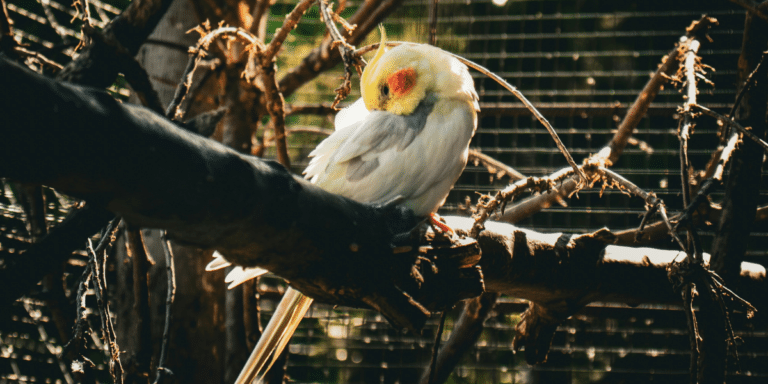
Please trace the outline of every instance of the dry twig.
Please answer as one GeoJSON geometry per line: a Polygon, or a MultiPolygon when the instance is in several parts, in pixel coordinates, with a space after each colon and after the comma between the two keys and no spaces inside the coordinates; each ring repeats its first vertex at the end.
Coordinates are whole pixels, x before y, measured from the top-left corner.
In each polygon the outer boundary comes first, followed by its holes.
{"type": "Polygon", "coordinates": [[[92,242],[88,239],[87,249],[89,254],[89,260],[90,268],[92,272],[91,277],[97,301],[97,305],[102,325],[102,336],[110,354],[110,361],[109,366],[113,381],[117,384],[121,384],[124,370],[120,361],[120,352],[110,314],[109,305],[105,297],[106,293],[106,284],[103,267],[106,263],[106,258],[98,255],[104,255],[103,249],[106,248],[107,241],[102,241],[97,248],[98,252],[94,250],[92,242]],[[100,246],[104,244],[103,248],[100,246]]]}
{"type": "MultiPolygon", "coordinates": [[[[680,141],[680,154],[681,168],[680,172],[681,178],[683,206],[688,206],[690,203],[691,192],[689,171],[691,167],[688,156],[688,141],[695,125],[694,120],[694,113],[691,106],[696,104],[698,90],[697,87],[697,75],[701,70],[701,66],[700,59],[697,54],[700,44],[699,40],[695,38],[690,38],[679,48],[684,52],[682,57],[684,64],[681,69],[684,71],[684,81],[686,92],[684,96],[685,101],[682,109],[683,115],[683,119],[681,127],[678,132],[678,136],[680,141]]],[[[687,253],[689,257],[693,257],[699,264],[703,261],[702,256],[701,245],[697,240],[697,236],[694,228],[687,226],[688,240],[688,247],[683,248],[687,253]]]]}
{"type": "MultiPolygon", "coordinates": [[[[318,2],[321,12],[322,17],[333,40],[333,44],[337,45],[343,61],[345,69],[344,82],[335,90],[336,96],[332,104],[332,108],[336,109],[337,105],[347,97],[351,91],[351,80],[353,73],[353,69],[360,75],[365,64],[360,55],[354,55],[355,51],[354,47],[347,43],[335,25],[333,20],[344,20],[331,10],[327,0],[319,0],[318,2]]],[[[343,22],[348,31],[356,29],[356,25],[352,26],[343,22]]]]}
{"type": "MultiPolygon", "coordinates": [[[[92,265],[89,261],[86,265],[80,280],[76,297],[77,308],[76,313],[76,319],[73,336],[64,346],[59,356],[62,357],[67,355],[70,351],[74,350],[77,356],[79,356],[74,359],[81,358],[92,366],[94,364],[80,353],[80,349],[83,344],[83,336],[88,324],[85,311],[86,305],[86,294],[93,274],[92,265]]],[[[94,251],[97,254],[104,252],[109,245],[115,240],[115,235],[119,227],[120,219],[116,218],[111,221],[105,229],[102,237],[94,251]]]]}
{"type": "Polygon", "coordinates": [[[726,125],[735,129],[748,138],[761,146],[768,153],[768,144],[763,140],[755,135],[748,129],[744,127],[737,122],[732,118],[724,116],[705,107],[697,104],[695,104],[690,107],[706,115],[714,118],[726,125]]]}
{"type": "Polygon", "coordinates": [[[173,373],[169,368],[165,367],[170,339],[170,327],[172,320],[172,306],[175,298],[176,288],[174,259],[170,242],[167,237],[167,232],[163,231],[161,241],[163,245],[166,265],[167,285],[165,320],[159,359],[157,363],[157,373],[153,384],[161,384],[165,375],[172,375],[173,373]]]}
{"type": "Polygon", "coordinates": [[[77,46],[76,45],[75,51],[79,50],[79,49],[92,43],[91,34],[92,29],[93,31],[93,25],[88,0],[75,0],[73,4],[77,12],[73,19],[78,16],[82,16],[81,39],[77,46]]]}
{"type": "Polygon", "coordinates": [[[514,181],[517,180],[524,179],[526,176],[509,166],[500,161],[497,160],[492,157],[485,154],[476,149],[469,149],[469,161],[474,161],[476,165],[481,162],[487,169],[489,173],[494,174],[498,179],[505,175],[514,181]]]}
{"type": "Polygon", "coordinates": [[[238,38],[246,42],[246,50],[249,54],[249,60],[244,75],[248,80],[253,82],[257,78],[261,79],[259,83],[266,98],[266,108],[271,118],[271,124],[275,134],[278,161],[286,167],[290,167],[290,159],[288,155],[286,142],[284,97],[279,90],[275,75],[275,57],[289,32],[294,29],[301,17],[312,4],[312,0],[302,0],[287,16],[282,27],[276,31],[275,35],[268,45],[264,45],[258,38],[242,28],[220,26],[212,31],[208,22],[193,29],[201,35],[196,47],[190,51],[191,56],[183,76],[184,81],[179,85],[173,100],[166,113],[178,119],[182,117],[179,107],[183,101],[189,89],[194,71],[202,55],[216,39],[225,38],[231,39],[238,38]]]}
{"type": "MultiPolygon", "coordinates": [[[[473,218],[475,222],[469,234],[470,237],[476,237],[484,229],[483,224],[495,210],[500,208],[502,212],[507,203],[526,191],[541,192],[546,192],[553,188],[558,183],[568,178],[574,174],[574,170],[570,168],[565,168],[554,173],[547,177],[528,177],[512,184],[500,191],[492,198],[487,195],[482,196],[478,202],[477,207],[477,213],[473,218]]],[[[579,171],[583,174],[583,170],[579,167],[579,171]]]]}
{"type": "Polygon", "coordinates": [[[642,234],[644,224],[649,216],[658,211],[662,217],[663,221],[667,227],[669,235],[673,237],[680,246],[684,246],[682,240],[678,237],[674,227],[667,215],[665,206],[662,200],[657,198],[655,194],[651,192],[646,192],[617,173],[610,170],[604,167],[601,166],[593,168],[587,168],[592,175],[592,169],[606,181],[610,182],[610,184],[604,182],[603,187],[610,186],[617,186],[621,191],[626,191],[645,200],[647,213],[644,216],[638,231],[638,236],[642,234]]]}
{"type": "Polygon", "coordinates": [[[148,276],[150,266],[154,264],[146,248],[141,229],[129,224],[124,232],[126,249],[132,263],[133,283],[133,305],[132,312],[135,332],[132,336],[136,344],[133,353],[129,355],[126,374],[126,381],[148,381],[152,354],[152,349],[148,276]]]}

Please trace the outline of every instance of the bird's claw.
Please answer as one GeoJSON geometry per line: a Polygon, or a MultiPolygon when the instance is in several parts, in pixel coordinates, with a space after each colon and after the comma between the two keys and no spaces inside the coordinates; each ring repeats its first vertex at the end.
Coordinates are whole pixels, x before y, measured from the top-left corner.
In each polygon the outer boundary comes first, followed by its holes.
{"type": "Polygon", "coordinates": [[[439,232],[443,233],[451,237],[454,235],[455,231],[451,227],[447,225],[444,221],[437,213],[432,213],[428,215],[428,219],[433,228],[434,229],[439,230],[439,232]]]}

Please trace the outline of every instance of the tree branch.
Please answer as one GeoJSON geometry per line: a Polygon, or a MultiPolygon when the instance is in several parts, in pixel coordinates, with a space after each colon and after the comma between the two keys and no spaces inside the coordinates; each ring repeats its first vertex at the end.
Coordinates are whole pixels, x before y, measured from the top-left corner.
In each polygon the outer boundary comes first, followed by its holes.
{"type": "MultiPolygon", "coordinates": [[[[0,129],[4,139],[0,145],[0,175],[21,181],[44,184],[117,213],[134,226],[165,228],[174,240],[201,247],[218,249],[233,262],[245,266],[260,266],[290,280],[293,286],[312,297],[326,302],[356,306],[372,306],[399,326],[420,329],[428,313],[418,301],[421,294],[450,290],[463,284],[446,280],[450,287],[438,288],[420,287],[411,270],[418,256],[415,252],[393,254],[393,246],[403,242],[397,235],[411,230],[418,222],[411,212],[399,207],[362,204],[327,192],[288,172],[280,165],[238,153],[215,142],[184,131],[162,117],[142,107],[117,102],[104,93],[43,78],[7,61],[0,61],[0,86],[20,90],[12,95],[0,94],[0,129]],[[63,122],[68,125],[66,130],[56,127],[63,122]],[[24,130],[16,124],[24,121],[24,130]]],[[[479,276],[470,273],[458,280],[475,281],[479,281],[479,276]]]]}
{"type": "MultiPolygon", "coordinates": [[[[667,80],[676,73],[679,67],[680,47],[676,46],[662,59],[662,63],[643,89],[627,112],[612,140],[594,156],[589,161],[607,160],[609,164],[615,163],[619,158],[633,133],[635,128],[646,114],[651,103],[667,80]]],[[[505,213],[493,216],[493,220],[498,220],[515,223],[552,205],[556,200],[570,196],[577,187],[576,181],[570,179],[563,182],[557,190],[551,191],[524,200],[507,209],[505,213]]],[[[703,18],[687,28],[686,36],[691,36],[701,30],[709,27],[713,21],[707,18],[703,18]]]]}
{"type": "MultiPolygon", "coordinates": [[[[38,242],[33,244],[21,254],[10,254],[2,250],[5,268],[0,269],[0,277],[3,287],[0,291],[0,313],[11,313],[9,307],[15,300],[28,291],[47,274],[55,270],[72,255],[73,250],[82,249],[86,238],[96,233],[113,218],[113,214],[101,208],[89,204],[75,207],[61,224],[50,229],[49,233],[38,242]]],[[[7,126],[9,122],[3,121],[3,125],[7,126]]]]}
{"type": "Polygon", "coordinates": [[[148,276],[150,265],[153,264],[147,251],[140,228],[128,225],[125,231],[126,237],[126,246],[128,254],[132,261],[133,273],[133,295],[134,299],[133,310],[133,321],[134,331],[132,337],[136,343],[134,354],[128,357],[126,376],[126,383],[149,383],[150,367],[152,352],[149,287],[148,276]]]}
{"type": "MultiPolygon", "coordinates": [[[[214,142],[182,130],[164,118],[141,107],[118,103],[103,93],[46,79],[5,61],[0,61],[0,86],[20,90],[12,95],[0,94],[0,175],[21,181],[46,184],[122,215],[126,221],[135,225],[164,228],[175,240],[202,247],[216,247],[239,265],[263,267],[289,279],[294,286],[321,301],[354,306],[369,305],[400,326],[419,329],[426,317],[425,307],[456,286],[476,284],[477,278],[459,274],[436,286],[428,278],[421,287],[411,278],[416,254],[392,252],[393,244],[403,244],[402,235],[419,221],[401,208],[361,204],[326,192],[290,174],[279,165],[243,155],[214,142]],[[24,121],[24,129],[19,129],[17,121],[24,121]],[[66,124],[67,130],[59,129],[58,124],[66,124]]],[[[544,312],[553,319],[570,315],[591,301],[619,302],[634,305],[646,302],[679,302],[679,297],[666,282],[666,268],[679,252],[608,246],[616,237],[606,230],[572,238],[558,234],[540,234],[489,221],[477,239],[483,255],[481,262],[486,289],[530,300],[540,309],[526,316],[526,328],[520,330],[520,341],[536,347],[535,361],[544,358],[551,333],[535,324],[552,324],[539,316],[544,312]],[[535,331],[544,338],[533,337],[526,329],[535,331]]],[[[736,285],[759,310],[765,305],[765,270],[748,263],[736,285]]],[[[451,217],[447,223],[457,229],[471,229],[472,219],[451,217]]]]}
{"type": "MultiPolygon", "coordinates": [[[[328,35],[318,47],[312,50],[302,61],[299,65],[289,71],[284,77],[279,80],[279,89],[284,97],[288,97],[302,85],[318,76],[320,73],[333,67],[340,62],[341,58],[339,51],[335,49],[332,37],[328,35]]],[[[364,2],[353,16],[349,19],[349,23],[358,25],[353,32],[344,33],[344,37],[347,43],[353,45],[359,44],[369,33],[401,4],[403,0],[374,0],[364,2]]]]}
{"type": "MultiPolygon", "coordinates": [[[[100,32],[106,41],[114,41],[126,49],[131,56],[136,56],[141,45],[151,33],[169,7],[173,0],[140,0],[131,2],[129,6],[119,15],[109,22],[105,28],[100,32]]],[[[77,58],[65,66],[57,75],[57,79],[100,88],[105,88],[111,84],[122,67],[122,63],[114,44],[91,43],[87,45],[80,53],[77,58]]]]}
{"type": "MultiPolygon", "coordinates": [[[[717,226],[716,237],[711,250],[714,256],[713,269],[728,282],[732,276],[737,276],[740,264],[746,250],[747,240],[752,228],[757,205],[763,154],[762,148],[753,141],[745,140],[731,158],[729,172],[726,182],[726,193],[723,203],[723,214],[717,226]]],[[[766,132],[766,115],[768,111],[768,94],[764,85],[768,77],[768,66],[760,66],[762,70],[750,76],[762,58],[763,52],[768,46],[768,23],[749,14],[746,18],[742,50],[738,63],[740,88],[749,87],[749,78],[754,78],[756,85],[745,91],[740,101],[735,118],[743,126],[752,127],[752,134],[764,140],[766,132]]]]}

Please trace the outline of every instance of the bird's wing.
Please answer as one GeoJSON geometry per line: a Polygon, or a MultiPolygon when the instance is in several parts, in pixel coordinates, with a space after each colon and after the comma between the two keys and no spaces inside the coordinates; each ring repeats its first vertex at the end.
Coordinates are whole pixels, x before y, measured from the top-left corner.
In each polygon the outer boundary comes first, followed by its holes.
{"type": "MultiPolygon", "coordinates": [[[[422,103],[415,113],[409,116],[402,116],[380,111],[374,111],[364,115],[362,119],[358,120],[347,126],[337,130],[317,146],[310,154],[311,160],[304,172],[305,177],[327,190],[355,199],[355,197],[344,194],[341,189],[330,185],[347,179],[358,182],[379,166],[379,160],[377,154],[391,148],[396,147],[401,150],[408,146],[424,126],[432,107],[431,103],[422,103]]],[[[342,117],[341,122],[350,122],[349,118],[342,117]]],[[[369,202],[369,199],[357,200],[369,202]]],[[[358,114],[353,116],[362,116],[358,114]]]]}
{"type": "Polygon", "coordinates": [[[473,133],[475,112],[468,102],[447,100],[436,102],[422,102],[413,114],[405,116],[374,110],[363,120],[330,136],[328,146],[318,147],[316,156],[323,156],[323,168],[312,168],[313,182],[327,190],[363,202],[380,203],[389,201],[399,196],[406,200],[404,204],[419,214],[426,214],[437,208],[445,197],[466,163],[466,148],[473,133]]]}
{"type": "Polygon", "coordinates": [[[361,98],[350,106],[338,112],[335,118],[335,123],[336,131],[330,136],[321,142],[310,154],[310,162],[304,172],[305,177],[315,183],[319,175],[323,173],[327,167],[331,157],[337,150],[340,145],[356,130],[362,120],[366,118],[369,113],[365,106],[364,100],[361,98]]]}
{"type": "Polygon", "coordinates": [[[367,109],[363,98],[359,98],[357,101],[348,107],[343,109],[336,114],[334,121],[334,125],[336,129],[343,128],[356,123],[364,119],[369,113],[368,109],[367,109]]]}
{"type": "Polygon", "coordinates": [[[332,161],[338,163],[349,161],[358,157],[375,154],[394,148],[401,151],[410,145],[414,139],[423,129],[434,105],[433,101],[422,101],[412,115],[398,115],[382,111],[373,111],[359,122],[359,126],[355,130],[334,155],[332,161]]]}

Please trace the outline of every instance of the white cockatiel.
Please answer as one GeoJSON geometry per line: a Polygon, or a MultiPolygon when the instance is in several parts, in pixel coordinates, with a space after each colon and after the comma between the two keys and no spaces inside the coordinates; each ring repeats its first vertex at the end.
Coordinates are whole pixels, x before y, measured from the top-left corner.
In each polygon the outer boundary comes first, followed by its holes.
{"type": "MultiPolygon", "coordinates": [[[[389,49],[382,37],[382,44],[363,72],[361,79],[361,99],[337,115],[335,132],[318,145],[310,155],[312,159],[304,173],[311,182],[330,192],[365,203],[384,203],[399,198],[400,204],[413,210],[415,214],[422,216],[433,215],[442,204],[466,165],[469,144],[477,125],[478,98],[468,68],[450,54],[438,48],[425,45],[405,44],[389,49]]],[[[313,300],[289,287],[236,383],[249,383],[255,375],[260,377],[266,372],[288,342],[313,300]]],[[[265,273],[264,269],[236,267],[226,278],[233,286],[265,273]]],[[[218,254],[207,270],[220,269],[230,264],[218,254]]]]}

